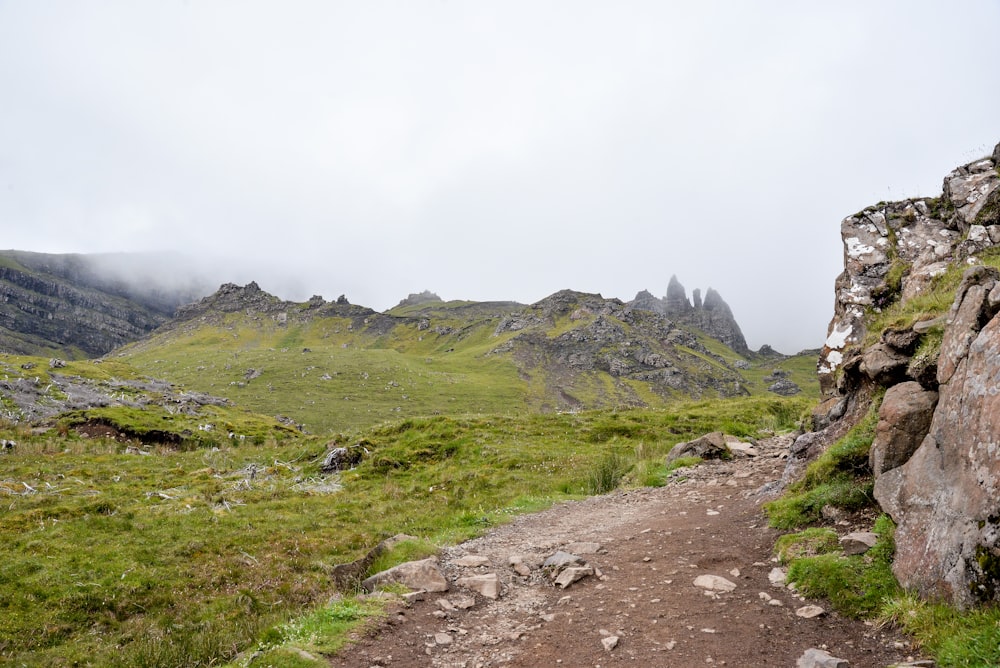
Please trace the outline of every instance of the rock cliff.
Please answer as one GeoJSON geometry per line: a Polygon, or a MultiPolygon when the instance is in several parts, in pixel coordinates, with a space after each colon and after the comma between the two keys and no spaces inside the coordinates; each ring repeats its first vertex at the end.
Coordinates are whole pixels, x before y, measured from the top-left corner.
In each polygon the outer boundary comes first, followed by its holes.
{"type": "Polygon", "coordinates": [[[678,280],[676,276],[672,276],[668,284],[666,294],[661,300],[644,290],[638,293],[630,304],[632,308],[652,311],[662,314],[684,326],[696,328],[727,345],[735,351],[744,355],[750,352],[742,332],[729,306],[717,291],[708,287],[703,301],[700,290],[695,289],[692,296],[693,302],[689,301],[684,287],[678,280]]]}
{"type": "Polygon", "coordinates": [[[0,252],[0,353],[54,355],[73,358],[99,356],[120,345],[140,338],[168,319],[178,305],[192,298],[190,291],[163,289],[148,281],[123,282],[101,272],[97,258],[80,255],[53,255],[12,251],[0,252]]]}
{"type": "Polygon", "coordinates": [[[814,414],[815,431],[796,441],[786,478],[857,422],[882,395],[875,438],[869,456],[876,500],[897,524],[894,571],[902,586],[962,607],[1000,600],[1000,296],[1000,144],[991,156],[960,166],[945,177],[942,196],[879,204],[844,219],[841,228],[844,250],[844,272],[837,278],[834,314],[818,364],[824,400],[814,414]]]}

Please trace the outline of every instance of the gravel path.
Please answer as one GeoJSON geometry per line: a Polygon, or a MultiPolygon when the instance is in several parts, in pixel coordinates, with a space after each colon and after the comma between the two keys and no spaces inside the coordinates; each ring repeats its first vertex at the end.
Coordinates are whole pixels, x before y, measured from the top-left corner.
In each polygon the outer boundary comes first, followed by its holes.
{"type": "MultiPolygon", "coordinates": [[[[729,462],[708,462],[675,476],[666,487],[626,491],[558,505],[546,511],[524,516],[481,537],[444,551],[440,567],[452,584],[458,577],[496,573],[502,586],[496,601],[454,586],[443,594],[426,594],[406,608],[401,606],[382,624],[330,659],[331,666],[350,668],[434,666],[447,668],[566,666],[794,666],[809,648],[822,649],[856,667],[883,667],[914,660],[909,641],[892,631],[842,617],[829,610],[814,618],[801,618],[796,612],[809,604],[829,608],[825,601],[806,601],[768,577],[776,566],[771,554],[777,533],[767,527],[757,491],[764,483],[780,478],[789,438],[777,438],[759,443],[756,456],[741,455],[729,462]],[[562,589],[538,566],[558,549],[576,554],[596,572],[562,589]],[[731,591],[712,591],[693,583],[706,574],[735,584],[731,591]],[[488,557],[488,566],[460,566],[454,562],[467,554],[488,557]],[[511,556],[519,557],[532,569],[521,576],[510,565],[511,556]]],[[[843,533],[855,527],[836,527],[843,533]]]]}

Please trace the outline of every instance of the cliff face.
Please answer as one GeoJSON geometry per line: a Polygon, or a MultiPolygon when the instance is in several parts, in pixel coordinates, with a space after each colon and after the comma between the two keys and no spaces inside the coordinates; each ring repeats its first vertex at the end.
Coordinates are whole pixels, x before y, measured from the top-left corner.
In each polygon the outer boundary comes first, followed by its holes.
{"type": "Polygon", "coordinates": [[[693,303],[689,301],[684,286],[673,275],[668,284],[666,295],[660,300],[647,291],[641,291],[630,304],[632,308],[653,311],[666,316],[681,325],[696,328],[725,344],[740,354],[750,353],[743,334],[728,305],[717,291],[708,288],[703,301],[699,289],[693,291],[693,303]]]}
{"type": "Polygon", "coordinates": [[[52,255],[12,251],[0,252],[0,352],[15,354],[49,355],[75,358],[100,356],[123,344],[140,338],[167,320],[177,306],[191,298],[188,291],[160,289],[153,283],[140,280],[130,283],[101,274],[96,258],[77,255],[52,255]]]}
{"type": "Polygon", "coordinates": [[[835,311],[818,364],[824,400],[813,416],[818,432],[803,435],[794,448],[789,470],[801,471],[805,453],[816,454],[858,420],[885,389],[869,458],[876,499],[897,524],[894,573],[904,587],[963,606],[1000,600],[1000,304],[1000,144],[991,156],[960,167],[945,176],[942,196],[877,205],[847,218],[842,223],[845,269],[836,282],[835,311]]]}

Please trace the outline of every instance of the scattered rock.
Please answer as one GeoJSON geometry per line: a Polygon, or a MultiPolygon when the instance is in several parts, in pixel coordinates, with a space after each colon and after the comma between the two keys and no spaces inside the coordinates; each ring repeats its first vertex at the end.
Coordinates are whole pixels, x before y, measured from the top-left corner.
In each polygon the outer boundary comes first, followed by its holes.
{"type": "Polygon", "coordinates": [[[478,567],[483,566],[488,567],[492,565],[489,557],[478,555],[466,555],[450,562],[454,565],[462,567],[478,567]]]}
{"type": "Polygon", "coordinates": [[[498,599],[500,592],[500,582],[496,573],[489,573],[491,574],[478,575],[459,578],[454,582],[458,586],[472,590],[489,599],[498,599]]]}
{"type": "Polygon", "coordinates": [[[815,648],[811,648],[806,650],[802,656],[797,661],[796,668],[846,668],[851,664],[846,660],[834,657],[825,650],[815,648]]]}
{"type": "Polygon", "coordinates": [[[799,608],[795,611],[796,616],[806,619],[813,619],[824,615],[825,611],[822,607],[815,605],[807,605],[799,608]]]}
{"type": "Polygon", "coordinates": [[[737,585],[724,577],[708,574],[704,574],[697,577],[694,581],[695,586],[712,591],[721,592],[730,592],[736,589],[737,585]]]}
{"type": "Polygon", "coordinates": [[[606,651],[610,652],[615,649],[618,645],[620,640],[618,636],[611,635],[604,637],[601,641],[602,645],[606,651]]]}
{"type": "Polygon", "coordinates": [[[769,572],[768,579],[772,585],[781,587],[785,585],[787,576],[786,570],[782,568],[776,567],[769,572]]]}
{"type": "Polygon", "coordinates": [[[523,556],[517,555],[513,555],[508,558],[508,563],[514,572],[521,576],[526,577],[530,576],[532,569],[530,565],[523,556]]]}
{"type": "Polygon", "coordinates": [[[570,585],[578,581],[583,578],[594,574],[594,569],[588,565],[583,566],[571,566],[562,570],[554,580],[554,583],[564,589],[570,585]]]}
{"type": "Polygon", "coordinates": [[[597,554],[602,548],[601,544],[594,542],[574,542],[565,546],[565,551],[576,555],[589,554],[597,554]]]}
{"type": "Polygon", "coordinates": [[[434,640],[437,645],[450,645],[454,642],[452,636],[448,633],[439,632],[434,634],[434,640]]]}
{"type": "Polygon", "coordinates": [[[447,581],[441,571],[436,557],[431,557],[426,559],[402,564],[367,578],[361,583],[364,590],[370,592],[374,591],[377,587],[391,583],[398,583],[415,590],[422,590],[428,592],[441,592],[448,591],[449,587],[447,581]]]}
{"type": "Polygon", "coordinates": [[[698,457],[702,459],[717,459],[729,457],[730,451],[726,444],[726,438],[722,431],[712,432],[692,441],[679,443],[674,446],[667,455],[666,462],[669,463],[681,457],[698,457]]]}
{"type": "Polygon", "coordinates": [[[849,556],[863,554],[875,546],[878,538],[876,533],[864,531],[862,532],[853,532],[841,537],[839,541],[845,555],[849,556]]]}

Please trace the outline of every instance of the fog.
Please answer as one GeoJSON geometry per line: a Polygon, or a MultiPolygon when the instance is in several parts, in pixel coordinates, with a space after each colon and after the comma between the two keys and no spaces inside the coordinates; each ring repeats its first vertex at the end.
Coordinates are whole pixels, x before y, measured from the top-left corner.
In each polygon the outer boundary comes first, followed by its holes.
{"type": "Polygon", "coordinates": [[[629,300],[642,288],[662,297],[672,273],[690,290],[714,287],[727,300],[753,349],[766,343],[785,353],[821,346],[832,311],[834,279],[842,267],[840,219],[877,201],[940,194],[942,177],[955,166],[989,153],[1000,138],[1000,80],[994,60],[1000,2],[862,2],[474,2],[101,2],[66,2],[0,4],[0,247],[49,253],[180,252],[194,264],[178,261],[166,273],[172,278],[257,283],[285,299],[303,300],[315,294],[385,310],[412,292],[430,289],[446,299],[537,301],[564,287],[629,300]]]}

